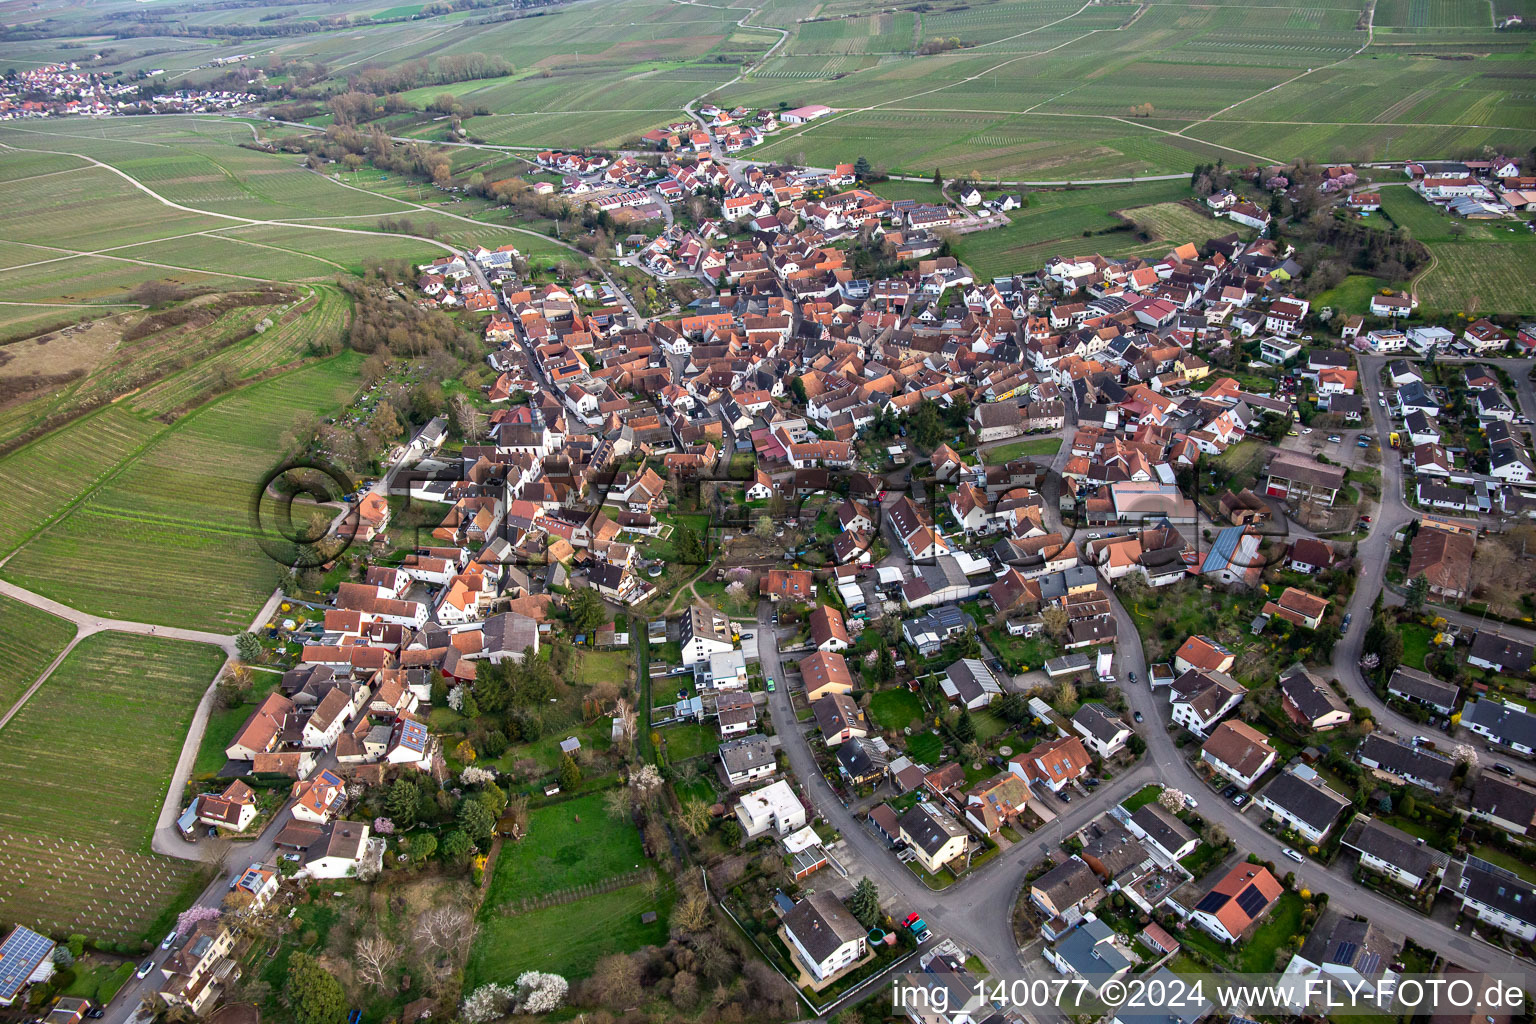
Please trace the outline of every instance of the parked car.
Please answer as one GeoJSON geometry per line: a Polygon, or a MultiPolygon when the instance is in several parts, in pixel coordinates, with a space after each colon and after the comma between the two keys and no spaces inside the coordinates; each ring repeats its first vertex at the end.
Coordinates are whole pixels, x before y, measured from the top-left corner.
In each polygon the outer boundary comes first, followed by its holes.
{"type": "Polygon", "coordinates": [[[103,1007],[97,1006],[93,1006],[86,1012],[86,1017],[90,1019],[102,1019],[105,1015],[105,1011],[103,1007]]]}
{"type": "Polygon", "coordinates": [[[1232,797],[1232,803],[1239,808],[1243,807],[1250,799],[1249,794],[1240,792],[1232,797]]]}
{"type": "Polygon", "coordinates": [[[1370,443],[1368,439],[1362,436],[1357,441],[1357,447],[1363,449],[1370,447],[1370,443]]]}
{"type": "Polygon", "coordinates": [[[1194,797],[1186,795],[1184,800],[1185,808],[1192,810],[1198,808],[1198,802],[1194,797]]]}
{"type": "Polygon", "coordinates": [[[1136,685],[1138,681],[1136,673],[1133,670],[1127,673],[1129,682],[1133,685],[1136,685]]]}
{"type": "Polygon", "coordinates": [[[1136,711],[1133,716],[1135,722],[1140,723],[1144,721],[1144,716],[1140,711],[1136,711]]]}
{"type": "Polygon", "coordinates": [[[139,967],[136,972],[136,976],[141,979],[147,977],[155,967],[153,959],[146,959],[139,967]]]}
{"type": "Polygon", "coordinates": [[[178,936],[178,932],[173,929],[165,938],[161,944],[161,949],[167,950],[171,948],[178,936]]]}
{"type": "Polygon", "coordinates": [[[1341,437],[1335,434],[1333,435],[1329,435],[1327,439],[1330,443],[1338,443],[1341,441],[1341,437]]]}
{"type": "Polygon", "coordinates": [[[1284,856],[1298,863],[1302,863],[1304,859],[1302,855],[1293,849],[1285,847],[1282,852],[1284,856]]]}
{"type": "Polygon", "coordinates": [[[1234,784],[1230,784],[1221,791],[1221,797],[1229,799],[1236,795],[1239,791],[1238,787],[1234,784]]]}
{"type": "Polygon", "coordinates": [[[1349,629],[1352,617],[1352,613],[1346,613],[1341,624],[1341,634],[1347,634],[1349,629]]]}
{"type": "Polygon", "coordinates": [[[1496,763],[1492,766],[1492,771],[1507,777],[1513,777],[1515,773],[1509,765],[1501,763],[1496,763]]]}

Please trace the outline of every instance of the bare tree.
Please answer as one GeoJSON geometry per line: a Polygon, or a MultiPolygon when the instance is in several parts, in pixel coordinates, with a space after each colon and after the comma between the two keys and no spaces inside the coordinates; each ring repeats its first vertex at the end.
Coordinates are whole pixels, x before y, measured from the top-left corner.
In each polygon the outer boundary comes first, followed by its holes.
{"type": "Polygon", "coordinates": [[[690,837],[697,838],[709,829],[710,814],[708,805],[701,799],[693,798],[683,803],[679,820],[680,824],[690,837]]]}
{"type": "Polygon", "coordinates": [[[451,405],[455,419],[465,440],[472,444],[477,443],[483,435],[486,422],[485,414],[475,407],[466,394],[460,393],[453,397],[451,405]]]}
{"type": "Polygon", "coordinates": [[[419,917],[413,934],[419,952],[435,957],[445,953],[456,953],[461,947],[466,947],[473,933],[473,917],[467,909],[458,906],[446,905],[429,909],[419,917]]]}
{"type": "Polygon", "coordinates": [[[381,987],[385,985],[387,976],[400,957],[400,949],[396,944],[381,934],[375,934],[358,939],[355,949],[355,961],[361,980],[366,984],[381,987]]]}
{"type": "Polygon", "coordinates": [[[674,906],[671,923],[678,931],[697,934],[706,930],[710,922],[710,902],[708,896],[701,887],[690,886],[674,906]]]}

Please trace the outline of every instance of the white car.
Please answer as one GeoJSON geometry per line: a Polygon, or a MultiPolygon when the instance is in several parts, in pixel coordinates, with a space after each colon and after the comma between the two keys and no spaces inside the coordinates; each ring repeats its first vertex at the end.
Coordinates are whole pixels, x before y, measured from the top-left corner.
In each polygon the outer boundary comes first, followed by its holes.
{"type": "Polygon", "coordinates": [[[1293,849],[1287,847],[1282,850],[1284,856],[1298,863],[1302,863],[1304,859],[1302,855],[1293,849]]]}
{"type": "Polygon", "coordinates": [[[1313,432],[1312,428],[1307,427],[1303,427],[1301,433],[1304,435],[1308,435],[1313,432]]]}
{"type": "Polygon", "coordinates": [[[1194,797],[1186,795],[1184,801],[1185,807],[1192,810],[1198,808],[1198,802],[1194,797]]]}

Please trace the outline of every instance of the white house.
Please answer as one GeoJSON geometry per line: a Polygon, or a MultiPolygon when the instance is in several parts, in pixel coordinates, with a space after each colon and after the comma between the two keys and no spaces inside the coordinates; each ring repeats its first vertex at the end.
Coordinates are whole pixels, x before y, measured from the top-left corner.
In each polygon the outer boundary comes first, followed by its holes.
{"type": "Polygon", "coordinates": [[[1264,735],[1242,721],[1224,721],[1217,726],[1201,749],[1201,760],[1241,789],[1247,790],[1274,764],[1277,754],[1264,735]]]}
{"type": "Polygon", "coordinates": [[[743,796],[736,809],[737,818],[749,838],[755,837],[771,829],[781,837],[789,834],[806,825],[806,815],[804,806],[787,781],[779,780],[743,796]]]}
{"type": "Polygon", "coordinates": [[[321,836],[306,850],[300,874],[306,877],[332,879],[354,876],[368,852],[369,826],[364,822],[338,821],[326,826],[321,836]]]}
{"type": "Polygon", "coordinates": [[[867,953],[867,934],[838,898],[827,892],[817,892],[795,905],[783,917],[783,929],[801,964],[819,981],[823,981],[845,970],[864,958],[867,953]]]}

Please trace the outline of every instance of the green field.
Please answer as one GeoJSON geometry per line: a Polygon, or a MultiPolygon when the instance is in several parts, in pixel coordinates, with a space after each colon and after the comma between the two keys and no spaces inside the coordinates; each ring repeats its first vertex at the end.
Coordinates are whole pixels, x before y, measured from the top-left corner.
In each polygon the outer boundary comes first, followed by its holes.
{"type": "Polygon", "coordinates": [[[1312,301],[1314,308],[1331,307],[1336,314],[1369,315],[1370,300],[1383,289],[1392,290],[1391,283],[1378,278],[1361,275],[1349,275],[1341,285],[1318,294],[1312,301]]]}
{"type": "MultiPolygon", "coordinates": [[[[1192,194],[1187,181],[1176,180],[1064,190],[1044,190],[1030,193],[1028,207],[1008,213],[1011,223],[1003,227],[959,236],[954,242],[954,253],[984,279],[1041,266],[1052,256],[1066,257],[1100,252],[1108,256],[1164,254],[1173,246],[1167,242],[1145,242],[1130,229],[1118,212],[1177,201],[1192,194]]],[[[1178,239],[1198,243],[1222,233],[1220,222],[1211,221],[1211,227],[1198,238],[1178,239]]]]}
{"type": "Polygon", "coordinates": [[[0,595],[0,716],[9,711],[13,704],[47,667],[75,635],[75,628],[67,621],[6,596],[0,595]]]}
{"type": "Polygon", "coordinates": [[[903,687],[878,691],[870,698],[870,714],[878,728],[898,731],[924,718],[923,703],[918,695],[903,687]]]}
{"type": "Polygon", "coordinates": [[[1041,437],[1017,441],[982,450],[980,454],[983,461],[990,463],[1003,463],[1026,457],[1054,456],[1058,454],[1063,443],[1060,437],[1041,437]]]}
{"type": "Polygon", "coordinates": [[[195,705],[225,658],[218,648],[161,638],[102,633],[85,638],[6,727],[0,760],[0,849],[0,908],[7,918],[52,931],[73,932],[115,941],[139,937],[183,888],[192,871],[182,863],[147,855],[147,844],[195,705]],[[79,772],[80,752],[88,744],[92,766],[90,773],[79,772]],[[112,883],[131,876],[132,886],[112,883]]]}
{"type": "Polygon", "coordinates": [[[498,906],[604,880],[646,866],[639,834],[632,824],[614,819],[604,810],[602,793],[596,793],[531,811],[527,838],[503,845],[487,892],[482,917],[489,917],[498,906]]]}
{"type": "Polygon", "coordinates": [[[345,403],[356,390],[361,356],[349,353],[234,392],[185,417],[115,469],[95,491],[23,547],[6,563],[4,575],[13,582],[91,613],[134,620],[226,631],[243,629],[275,585],[281,568],[259,545],[249,516],[252,491],[277,458],[272,442],[302,416],[324,416],[345,403]]]}
{"type": "Polygon", "coordinates": [[[1418,282],[1418,293],[1423,311],[1464,312],[1469,315],[1498,314],[1525,314],[1536,311],[1536,288],[1531,287],[1536,278],[1536,246],[1528,242],[1484,243],[1462,241],[1430,244],[1435,263],[1418,282]]]}
{"type": "Polygon", "coordinates": [[[551,971],[573,979],[589,975],[596,961],[609,953],[634,951],[648,945],[665,945],[668,935],[668,920],[672,899],[669,887],[656,900],[649,897],[645,884],[637,884],[567,903],[512,916],[492,916],[481,921],[465,972],[466,990],[490,981],[510,983],[525,970],[551,971]],[[641,915],[649,911],[659,915],[651,924],[642,923],[641,915]]]}

